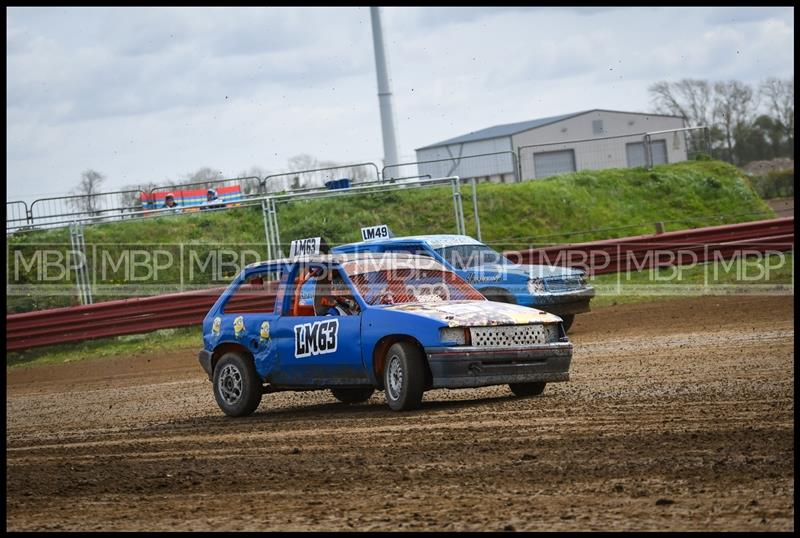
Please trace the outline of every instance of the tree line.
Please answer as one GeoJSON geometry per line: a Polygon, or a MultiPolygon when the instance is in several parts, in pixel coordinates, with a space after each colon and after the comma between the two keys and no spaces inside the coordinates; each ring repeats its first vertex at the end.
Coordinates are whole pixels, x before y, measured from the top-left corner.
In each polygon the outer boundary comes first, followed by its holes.
{"type": "Polygon", "coordinates": [[[709,126],[711,157],[742,166],[752,161],[794,156],[794,86],[792,77],[788,79],[769,77],[756,86],[738,80],[712,81],[697,79],[683,79],[676,82],[660,81],[651,85],[648,90],[655,112],[681,116],[687,121],[688,126],[709,126]]]}

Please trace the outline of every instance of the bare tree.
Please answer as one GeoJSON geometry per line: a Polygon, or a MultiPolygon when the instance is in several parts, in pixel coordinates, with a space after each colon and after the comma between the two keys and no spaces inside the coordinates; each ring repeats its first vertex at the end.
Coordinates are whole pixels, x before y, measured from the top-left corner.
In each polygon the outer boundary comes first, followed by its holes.
{"type": "Polygon", "coordinates": [[[716,122],[714,103],[714,86],[705,80],[695,79],[683,79],[677,82],[659,81],[648,88],[654,110],[659,113],[676,115],[683,117],[688,126],[709,126],[710,138],[706,138],[705,133],[698,131],[692,131],[687,134],[687,142],[694,152],[706,152],[714,154],[716,148],[721,144],[722,138],[720,130],[715,126],[716,122]]]}
{"type": "Polygon", "coordinates": [[[299,154],[288,159],[288,163],[289,171],[298,171],[318,168],[318,160],[314,157],[308,154],[299,154]]]}
{"type": "Polygon", "coordinates": [[[648,88],[656,112],[681,116],[692,126],[705,125],[711,125],[714,121],[713,96],[713,88],[707,81],[695,79],[683,79],[677,82],[671,83],[664,81],[657,82],[648,88]]]}
{"type": "Polygon", "coordinates": [[[758,104],[753,90],[749,85],[735,80],[724,82],[715,82],[714,87],[714,113],[722,129],[730,162],[736,164],[737,159],[734,150],[734,143],[738,132],[748,127],[753,122],[758,104]]]}
{"type": "Polygon", "coordinates": [[[787,146],[793,150],[794,128],[794,89],[793,78],[783,80],[773,77],[771,77],[763,81],[759,89],[759,93],[765,101],[770,115],[776,123],[780,125],[787,140],[787,146]]]}
{"type": "Polygon", "coordinates": [[[366,181],[371,179],[370,174],[370,168],[367,166],[354,166],[349,169],[349,176],[354,183],[366,181]]]}
{"type": "Polygon", "coordinates": [[[123,192],[119,196],[119,206],[122,211],[141,211],[144,207],[141,192],[148,196],[152,189],[158,186],[154,181],[136,185],[128,185],[122,188],[123,192]]]}
{"type": "Polygon", "coordinates": [[[100,206],[97,195],[100,194],[100,187],[106,179],[104,175],[92,169],[88,169],[82,173],[80,182],[77,187],[69,193],[75,197],[68,200],[69,204],[75,209],[93,216],[99,212],[100,206]]]}
{"type": "Polygon", "coordinates": [[[334,169],[340,165],[340,163],[333,161],[318,161],[318,168],[335,168],[332,170],[325,170],[314,174],[314,180],[313,182],[314,186],[322,187],[327,181],[330,181],[340,179],[345,172],[341,169],[334,169]]]}
{"type": "Polygon", "coordinates": [[[371,179],[369,166],[349,166],[336,161],[318,160],[309,154],[301,154],[293,157],[288,160],[289,172],[300,172],[292,178],[289,187],[292,191],[305,187],[320,187],[327,181],[347,178],[357,182],[371,179]],[[312,173],[308,170],[317,170],[312,173]]]}
{"type": "Polygon", "coordinates": [[[242,192],[245,196],[255,195],[259,193],[261,181],[265,176],[269,175],[269,171],[257,165],[253,165],[247,170],[243,170],[235,177],[242,178],[252,178],[250,179],[240,181],[242,192]]]}
{"type": "MultiPolygon", "coordinates": [[[[319,168],[319,163],[316,158],[308,154],[299,154],[288,159],[289,172],[299,172],[319,168]]],[[[300,180],[300,174],[293,176],[292,177],[290,188],[293,190],[297,190],[307,185],[300,180]]]]}
{"type": "MultiPolygon", "coordinates": [[[[206,166],[205,166],[192,173],[185,174],[185,180],[181,181],[182,184],[201,184],[208,189],[216,182],[225,178],[225,177],[222,171],[206,166]]],[[[198,189],[200,185],[195,185],[198,189]]]]}

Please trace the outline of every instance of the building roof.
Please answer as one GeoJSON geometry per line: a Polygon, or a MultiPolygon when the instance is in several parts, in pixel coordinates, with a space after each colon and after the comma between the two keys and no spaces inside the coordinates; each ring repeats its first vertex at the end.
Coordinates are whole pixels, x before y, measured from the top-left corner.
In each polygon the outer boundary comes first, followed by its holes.
{"type": "Polygon", "coordinates": [[[680,117],[670,115],[599,109],[592,109],[566,114],[542,118],[521,122],[498,125],[476,131],[470,133],[415,149],[420,150],[453,144],[470,142],[502,137],[509,136],[520,133],[568,119],[577,116],[597,111],[612,112],[652,116],[657,116],[680,117]]]}

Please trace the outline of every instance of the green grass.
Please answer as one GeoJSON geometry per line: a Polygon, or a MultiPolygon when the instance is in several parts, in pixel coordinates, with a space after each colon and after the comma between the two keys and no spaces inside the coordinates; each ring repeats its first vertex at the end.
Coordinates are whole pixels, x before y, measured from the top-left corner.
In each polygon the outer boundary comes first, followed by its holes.
{"type": "MultiPolygon", "coordinates": [[[[689,161],[655,167],[651,172],[641,168],[585,171],[515,184],[478,184],[478,200],[482,240],[500,250],[522,249],[538,246],[653,233],[655,221],[665,222],[666,231],[775,217],[775,213],[756,194],[745,175],[731,165],[717,161],[689,161]]],[[[389,193],[343,197],[279,204],[278,211],[281,238],[284,243],[300,237],[323,236],[333,245],[359,240],[360,227],[386,222],[397,235],[456,232],[450,186],[419,189],[405,189],[389,193]]],[[[181,252],[196,251],[200,260],[219,247],[251,249],[246,264],[266,255],[263,219],[260,207],[132,220],[84,227],[90,265],[102,266],[106,255],[117,261],[126,249],[141,248],[149,252],[160,249],[179,259],[181,252]]],[[[188,253],[183,266],[175,262],[147,284],[159,285],[132,289],[127,297],[183,290],[180,283],[201,286],[226,284],[234,274],[234,269],[215,273],[209,266],[188,276],[188,253]]],[[[17,251],[30,261],[36,249],[49,244],[59,252],[69,249],[69,231],[61,230],[20,232],[9,237],[9,264],[13,263],[17,251]]],[[[67,285],[62,295],[37,293],[26,296],[7,295],[7,312],[12,313],[77,304],[70,274],[60,282],[67,285]]],[[[112,268],[95,283],[111,287],[110,295],[93,294],[95,301],[126,297],[117,286],[130,283],[130,275],[112,268]]],[[[467,233],[474,235],[470,187],[462,187],[467,233]]],[[[14,280],[10,264],[11,284],[36,283],[32,272],[14,280]]]]}
{"type": "MultiPolygon", "coordinates": [[[[516,184],[479,184],[478,202],[482,240],[502,250],[552,243],[571,242],[653,233],[655,221],[667,221],[667,229],[679,229],[773,217],[774,213],[756,194],[743,174],[733,166],[717,161],[697,162],[693,161],[659,166],[650,172],[641,168],[586,171],[516,184]]],[[[323,235],[333,243],[358,241],[360,226],[387,223],[397,235],[429,233],[453,233],[455,228],[449,188],[414,190],[357,198],[298,202],[281,209],[281,236],[284,241],[292,238],[323,235]]],[[[469,187],[462,188],[467,232],[471,235],[474,228],[469,187]]]]}
{"type": "Polygon", "coordinates": [[[597,294],[591,303],[592,308],[658,300],[671,297],[686,296],[761,293],[793,293],[793,252],[781,254],[771,254],[765,257],[755,256],[722,263],[718,262],[651,269],[627,273],[607,274],[592,277],[588,280],[596,288],[597,294]]]}
{"type": "Polygon", "coordinates": [[[51,364],[59,364],[91,359],[125,356],[133,356],[145,353],[164,352],[180,348],[195,348],[199,350],[202,346],[201,328],[193,327],[173,329],[164,329],[145,334],[139,334],[105,338],[76,343],[42,347],[7,353],[7,368],[11,369],[51,364]]]}

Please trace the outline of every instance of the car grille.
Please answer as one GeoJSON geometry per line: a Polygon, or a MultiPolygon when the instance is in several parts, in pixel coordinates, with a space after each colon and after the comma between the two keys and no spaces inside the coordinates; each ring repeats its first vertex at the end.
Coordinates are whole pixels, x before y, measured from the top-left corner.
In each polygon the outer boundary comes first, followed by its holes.
{"type": "Polygon", "coordinates": [[[545,279],[545,286],[549,292],[561,292],[578,290],[583,288],[584,284],[580,276],[571,276],[569,277],[553,277],[545,279]]]}
{"type": "Polygon", "coordinates": [[[554,342],[558,340],[558,333],[557,324],[552,323],[544,324],[538,324],[484,327],[475,327],[470,329],[470,333],[472,346],[493,348],[516,347],[554,342]]]}

